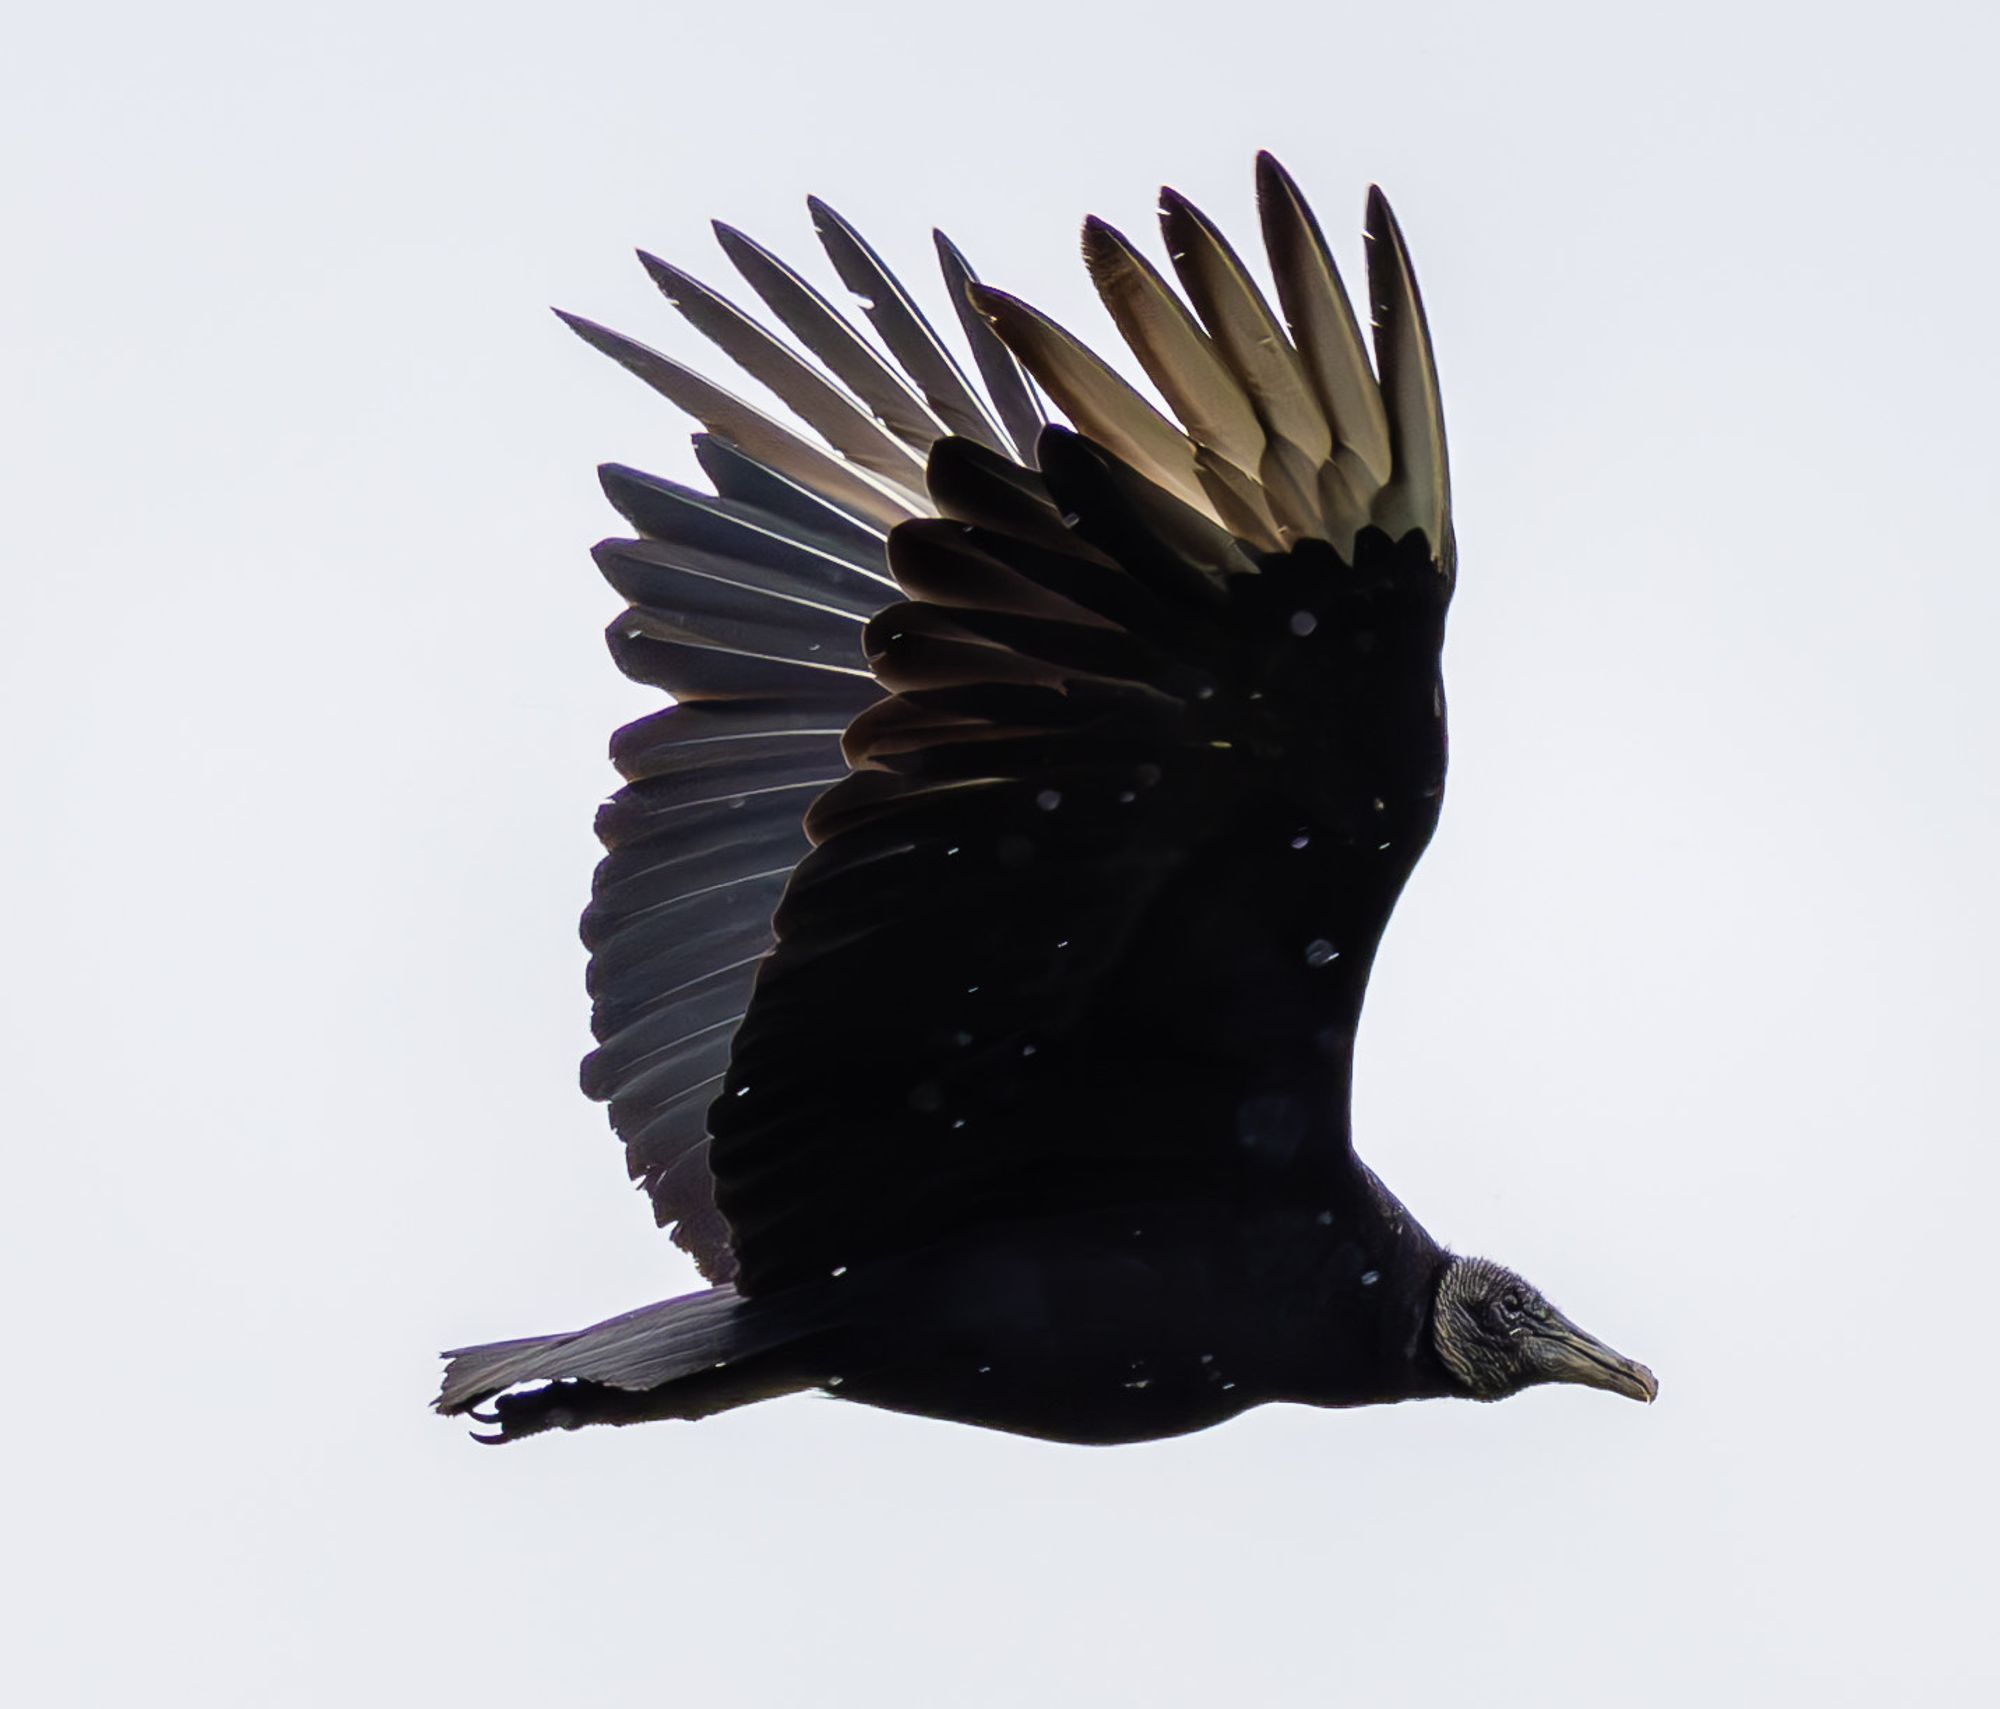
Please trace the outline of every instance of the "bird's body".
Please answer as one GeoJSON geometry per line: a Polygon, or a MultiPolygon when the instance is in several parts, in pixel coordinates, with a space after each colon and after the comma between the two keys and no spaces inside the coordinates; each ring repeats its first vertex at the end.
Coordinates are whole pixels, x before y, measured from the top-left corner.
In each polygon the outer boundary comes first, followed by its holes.
{"type": "Polygon", "coordinates": [[[633,1170],[717,1287],[583,1331],[455,1354],[441,1405],[460,1411],[497,1395],[503,1437],[562,1424],[696,1416],[807,1387],[889,1408],[1073,1442],[1120,1442],[1187,1432],[1269,1399],[1341,1406],[1577,1380],[1651,1398],[1651,1376],[1583,1335],[1505,1270],[1446,1254],[1357,1158],[1348,1128],[1353,1049],[1367,976],[1387,917],[1436,824],[1446,763],[1439,653],[1455,570],[1440,414],[1421,307],[1387,204],[1371,201],[1372,372],[1325,243],[1288,178],[1265,158],[1259,196],[1290,342],[1219,235],[1178,197],[1163,203],[1169,241],[1200,325],[1115,232],[1092,222],[1085,253],[1116,320],[1186,427],[1174,427],[1034,310],[978,287],[948,244],[940,249],[994,407],[990,413],[869,249],[815,203],[830,254],[912,383],[907,384],[792,273],[730,231],[724,245],[765,300],[848,391],[675,269],[647,262],[675,304],[815,427],[838,456],[796,439],[668,360],[585,322],[577,330],[704,419],[715,498],[613,468],[606,489],[645,538],[600,546],[599,564],[633,606],[611,631],[620,666],[680,702],[619,734],[613,753],[630,782],[599,822],[608,850],[586,925],[599,1041],[584,1083],[610,1104],[633,1170]],[[1042,428],[1018,359],[1083,432],[1042,428]]]}
{"type": "Polygon", "coordinates": [[[1197,1206],[1145,1204],[1001,1227],[858,1277],[854,1302],[838,1304],[841,1327],[826,1338],[824,1381],[832,1391],[873,1405],[1071,1442],[1123,1442],[1181,1434],[1228,1419],[1252,1404],[1277,1399],[1340,1407],[1449,1391],[1425,1330],[1440,1252],[1415,1224],[1384,1219],[1376,1203],[1314,1213],[1283,1205],[1221,1222],[1197,1206]]]}
{"type": "Polygon", "coordinates": [[[550,1423],[694,1416],[807,1387],[883,1408],[1079,1444],[1130,1442],[1186,1434],[1273,1399],[1336,1407],[1451,1394],[1454,1388],[1429,1339],[1430,1306],[1444,1254],[1392,1199],[1368,1182],[1353,1199],[1311,1213],[1288,1205],[1221,1221],[1200,1207],[1165,1201],[1007,1224],[783,1292],[773,1310],[722,1289],[741,1325],[737,1356],[708,1362],[653,1401],[597,1385],[558,1384],[509,1409],[515,1433],[550,1423]],[[765,1324],[782,1337],[774,1349],[759,1346],[765,1324]]]}

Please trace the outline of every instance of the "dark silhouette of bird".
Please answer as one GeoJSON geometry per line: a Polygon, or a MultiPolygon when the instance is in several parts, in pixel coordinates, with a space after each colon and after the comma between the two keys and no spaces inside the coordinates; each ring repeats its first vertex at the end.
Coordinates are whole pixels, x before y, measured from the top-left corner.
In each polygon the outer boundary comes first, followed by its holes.
{"type": "Polygon", "coordinates": [[[1653,1375],[1581,1330],[1513,1271],[1441,1248],[1354,1152],[1349,1111],[1355,1033],[1377,940],[1438,819],[1447,750],[1439,655],[1456,568],[1432,342],[1400,230],[1379,190],[1366,209],[1373,362],[1324,235],[1286,172],[1261,156],[1256,187],[1277,310],[1206,216],[1170,190],[1159,209],[1179,296],[1120,232],[1088,221],[1083,256],[1113,320],[1177,423],[1051,319],[979,281],[940,233],[944,279],[982,389],[853,227],[815,200],[818,237],[880,339],[880,349],[797,273],[736,230],[715,228],[729,259],[805,354],[675,267],[641,256],[668,300],[818,435],[811,442],[669,358],[577,317],[571,327],[704,424],[695,449],[714,494],[609,465],[602,486],[638,536],[601,543],[596,562],[628,606],[608,632],[617,665],[674,702],[618,732],[611,753],[626,782],[597,821],[606,851],[583,923],[598,1045],[583,1066],[658,1214],[713,1286],[585,1329],[451,1353],[438,1407],[481,1417],[503,1441],[559,1426],[694,1418],[799,1390],[1067,1442],[1118,1443],[1197,1430],[1270,1400],[1341,1406],[1579,1383],[1650,1401],[1653,1375]],[[1070,425],[1045,425],[1037,387],[1070,425]]]}

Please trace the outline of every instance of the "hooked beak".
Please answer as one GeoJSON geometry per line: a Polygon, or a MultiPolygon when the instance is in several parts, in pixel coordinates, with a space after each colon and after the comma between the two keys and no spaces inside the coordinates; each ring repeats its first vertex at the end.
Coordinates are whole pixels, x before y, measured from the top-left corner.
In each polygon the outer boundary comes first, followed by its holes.
{"type": "Polygon", "coordinates": [[[1651,1369],[1624,1356],[1554,1312],[1547,1327],[1538,1337],[1537,1360],[1549,1381],[1573,1383],[1611,1391],[1645,1403],[1654,1401],[1659,1387],[1651,1369]]]}

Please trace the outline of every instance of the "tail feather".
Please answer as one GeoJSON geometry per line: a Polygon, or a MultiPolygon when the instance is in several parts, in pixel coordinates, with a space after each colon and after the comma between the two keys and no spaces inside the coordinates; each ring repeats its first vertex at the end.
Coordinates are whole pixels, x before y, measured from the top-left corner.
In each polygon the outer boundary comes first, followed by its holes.
{"type": "MultiPolygon", "coordinates": [[[[788,1315],[754,1308],[727,1285],[643,1307],[579,1331],[472,1346],[450,1351],[436,1408],[444,1414],[464,1413],[520,1384],[545,1383],[598,1393],[604,1414],[622,1410],[615,1398],[642,1395],[772,1352],[798,1332],[788,1315]]],[[[803,1377],[793,1387],[810,1386],[803,1377]]]]}

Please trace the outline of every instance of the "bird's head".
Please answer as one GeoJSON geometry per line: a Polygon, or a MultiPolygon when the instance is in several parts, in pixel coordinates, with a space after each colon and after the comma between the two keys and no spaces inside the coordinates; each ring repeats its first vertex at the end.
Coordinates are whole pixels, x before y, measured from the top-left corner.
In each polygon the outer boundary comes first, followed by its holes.
{"type": "Polygon", "coordinates": [[[1656,1397],[1657,1383],[1650,1369],[1621,1355],[1574,1324],[1518,1274],[1481,1258],[1452,1258],[1440,1277],[1432,1314],[1432,1341],[1441,1360],[1473,1399],[1499,1400],[1537,1383],[1568,1382],[1601,1388],[1649,1403],[1656,1397]]]}

